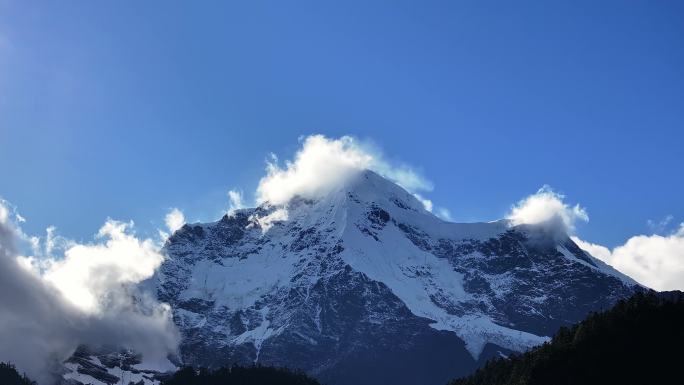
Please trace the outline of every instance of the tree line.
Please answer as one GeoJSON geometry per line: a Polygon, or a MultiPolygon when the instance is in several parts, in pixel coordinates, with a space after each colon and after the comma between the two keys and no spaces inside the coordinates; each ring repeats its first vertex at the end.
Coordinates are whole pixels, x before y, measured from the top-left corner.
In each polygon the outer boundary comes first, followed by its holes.
{"type": "Polygon", "coordinates": [[[32,381],[25,375],[19,374],[14,365],[8,363],[0,362],[0,385],[37,385],[32,381]]]}
{"type": "Polygon", "coordinates": [[[638,293],[629,299],[620,301],[608,311],[590,314],[585,320],[571,327],[563,327],[553,336],[552,340],[525,353],[493,360],[470,376],[452,381],[449,385],[550,385],[633,384],[675,384],[684,383],[684,374],[682,370],[684,342],[684,292],[646,293],[638,293]]]}
{"type": "Polygon", "coordinates": [[[295,371],[285,368],[279,368],[256,365],[248,367],[239,366],[226,367],[213,371],[202,368],[198,369],[190,367],[185,367],[178,371],[170,378],[162,382],[163,385],[321,385],[318,381],[308,376],[300,371],[295,371]]]}

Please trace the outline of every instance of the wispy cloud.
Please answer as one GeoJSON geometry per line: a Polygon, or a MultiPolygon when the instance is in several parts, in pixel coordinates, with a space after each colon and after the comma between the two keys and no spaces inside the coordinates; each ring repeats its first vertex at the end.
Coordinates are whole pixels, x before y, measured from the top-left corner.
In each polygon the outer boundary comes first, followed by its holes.
{"type": "Polygon", "coordinates": [[[453,221],[450,210],[447,209],[442,207],[438,207],[435,211],[435,215],[436,215],[440,218],[446,221],[453,221]]]}
{"type": "Polygon", "coordinates": [[[650,220],[647,221],[647,225],[653,234],[662,234],[666,232],[671,222],[673,221],[674,217],[673,215],[667,215],[667,216],[658,221],[650,220]]]}
{"type": "Polygon", "coordinates": [[[180,209],[176,208],[171,208],[164,218],[166,230],[158,229],[159,237],[162,243],[166,241],[174,232],[182,227],[186,223],[186,219],[184,213],[180,209]]]}
{"type": "Polygon", "coordinates": [[[229,203],[228,213],[231,213],[236,210],[244,208],[244,204],[243,195],[242,191],[234,189],[227,192],[229,203]]]}

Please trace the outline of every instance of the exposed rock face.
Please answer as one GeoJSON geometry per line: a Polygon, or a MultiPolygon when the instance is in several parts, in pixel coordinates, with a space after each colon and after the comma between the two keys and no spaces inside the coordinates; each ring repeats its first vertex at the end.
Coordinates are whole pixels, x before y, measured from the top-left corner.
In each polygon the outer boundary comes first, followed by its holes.
{"type": "Polygon", "coordinates": [[[64,364],[64,372],[60,380],[60,385],[77,385],[81,384],[102,385],[115,385],[119,384],[134,385],[146,385],[159,384],[166,374],[154,369],[147,368],[142,363],[140,355],[130,351],[110,348],[92,349],[81,346],[64,364]]]}
{"type": "Polygon", "coordinates": [[[172,305],[175,321],[182,332],[181,359],[187,364],[215,367],[235,363],[257,363],[303,369],[329,384],[441,384],[453,377],[469,373],[492,355],[524,350],[542,342],[560,326],[579,321],[590,311],[602,309],[639,289],[636,283],[582,251],[566,236],[548,234],[542,226],[512,226],[507,222],[460,224],[444,222],[431,214],[409,193],[374,173],[364,172],[330,195],[316,200],[296,198],[283,207],[263,206],[238,211],[214,223],[186,225],[170,238],[164,248],[168,258],[155,278],[159,299],[172,305]],[[287,210],[287,221],[270,221],[268,215],[278,210],[287,210]]]}

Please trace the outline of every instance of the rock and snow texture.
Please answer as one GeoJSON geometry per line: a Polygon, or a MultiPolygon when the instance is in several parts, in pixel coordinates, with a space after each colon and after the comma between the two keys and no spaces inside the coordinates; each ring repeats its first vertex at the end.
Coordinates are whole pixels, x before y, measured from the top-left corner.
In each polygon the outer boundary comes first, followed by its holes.
{"type": "Polygon", "coordinates": [[[159,385],[164,377],[177,369],[176,365],[167,360],[160,362],[145,362],[140,355],[130,351],[119,351],[108,349],[93,350],[85,347],[80,347],[64,365],[60,385],[76,385],[80,384],[99,385],[113,385],[117,384],[136,385],[159,385]]]}
{"type": "Polygon", "coordinates": [[[300,368],[331,383],[395,382],[400,383],[438,383],[473,370],[483,360],[495,354],[525,350],[546,340],[558,327],[580,320],[590,311],[605,308],[636,290],[636,283],[580,250],[569,238],[546,234],[543,226],[514,226],[508,221],[462,224],[445,222],[425,210],[413,194],[367,170],[320,199],[293,198],[284,205],[273,206],[266,203],[254,209],[240,209],[214,223],[185,225],[168,239],[165,249],[168,258],[156,276],[159,299],[172,305],[175,321],[182,333],[181,357],[185,363],[212,367],[235,363],[259,363],[300,368]],[[351,372],[369,363],[371,375],[355,377],[351,372]],[[395,368],[404,362],[412,364],[411,372],[395,368]]]}

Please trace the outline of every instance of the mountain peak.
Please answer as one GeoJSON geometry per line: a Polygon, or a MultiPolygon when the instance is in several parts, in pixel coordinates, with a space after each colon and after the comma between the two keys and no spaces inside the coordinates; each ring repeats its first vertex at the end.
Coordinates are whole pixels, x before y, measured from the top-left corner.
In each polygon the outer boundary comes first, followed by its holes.
{"type": "Polygon", "coordinates": [[[426,212],[423,204],[412,194],[398,184],[386,178],[371,170],[363,170],[349,179],[342,190],[351,197],[352,196],[362,201],[382,206],[397,206],[400,208],[414,210],[418,212],[426,212]]]}
{"type": "Polygon", "coordinates": [[[418,211],[424,210],[424,206],[415,196],[393,181],[371,170],[366,169],[349,172],[325,186],[312,191],[307,190],[296,193],[284,203],[279,205],[274,205],[270,202],[264,202],[259,206],[264,208],[282,206],[298,206],[302,204],[310,204],[318,202],[328,202],[352,197],[356,200],[378,205],[391,204],[396,201],[408,208],[418,211]]]}
{"type": "MultiPolygon", "coordinates": [[[[214,223],[185,226],[170,238],[164,249],[170,258],[163,264],[157,281],[159,297],[173,306],[174,318],[184,336],[181,350],[186,364],[213,366],[229,363],[260,363],[301,368],[323,379],[334,379],[343,384],[355,383],[354,379],[342,380],[345,368],[360,357],[395,357],[412,362],[426,350],[459,359],[440,369],[435,362],[424,362],[427,378],[440,370],[455,378],[495,354],[522,351],[542,342],[559,327],[581,319],[587,312],[603,308],[639,289],[586,254],[567,237],[550,237],[541,226],[514,226],[507,220],[485,223],[447,223],[425,210],[420,201],[405,189],[374,172],[361,171],[322,193],[296,196],[281,205],[263,204],[257,208],[240,210],[214,223]],[[395,341],[403,341],[401,350],[395,341]]],[[[396,373],[396,362],[389,362],[383,373],[396,373]]],[[[376,383],[398,382],[382,377],[376,383]]]]}

